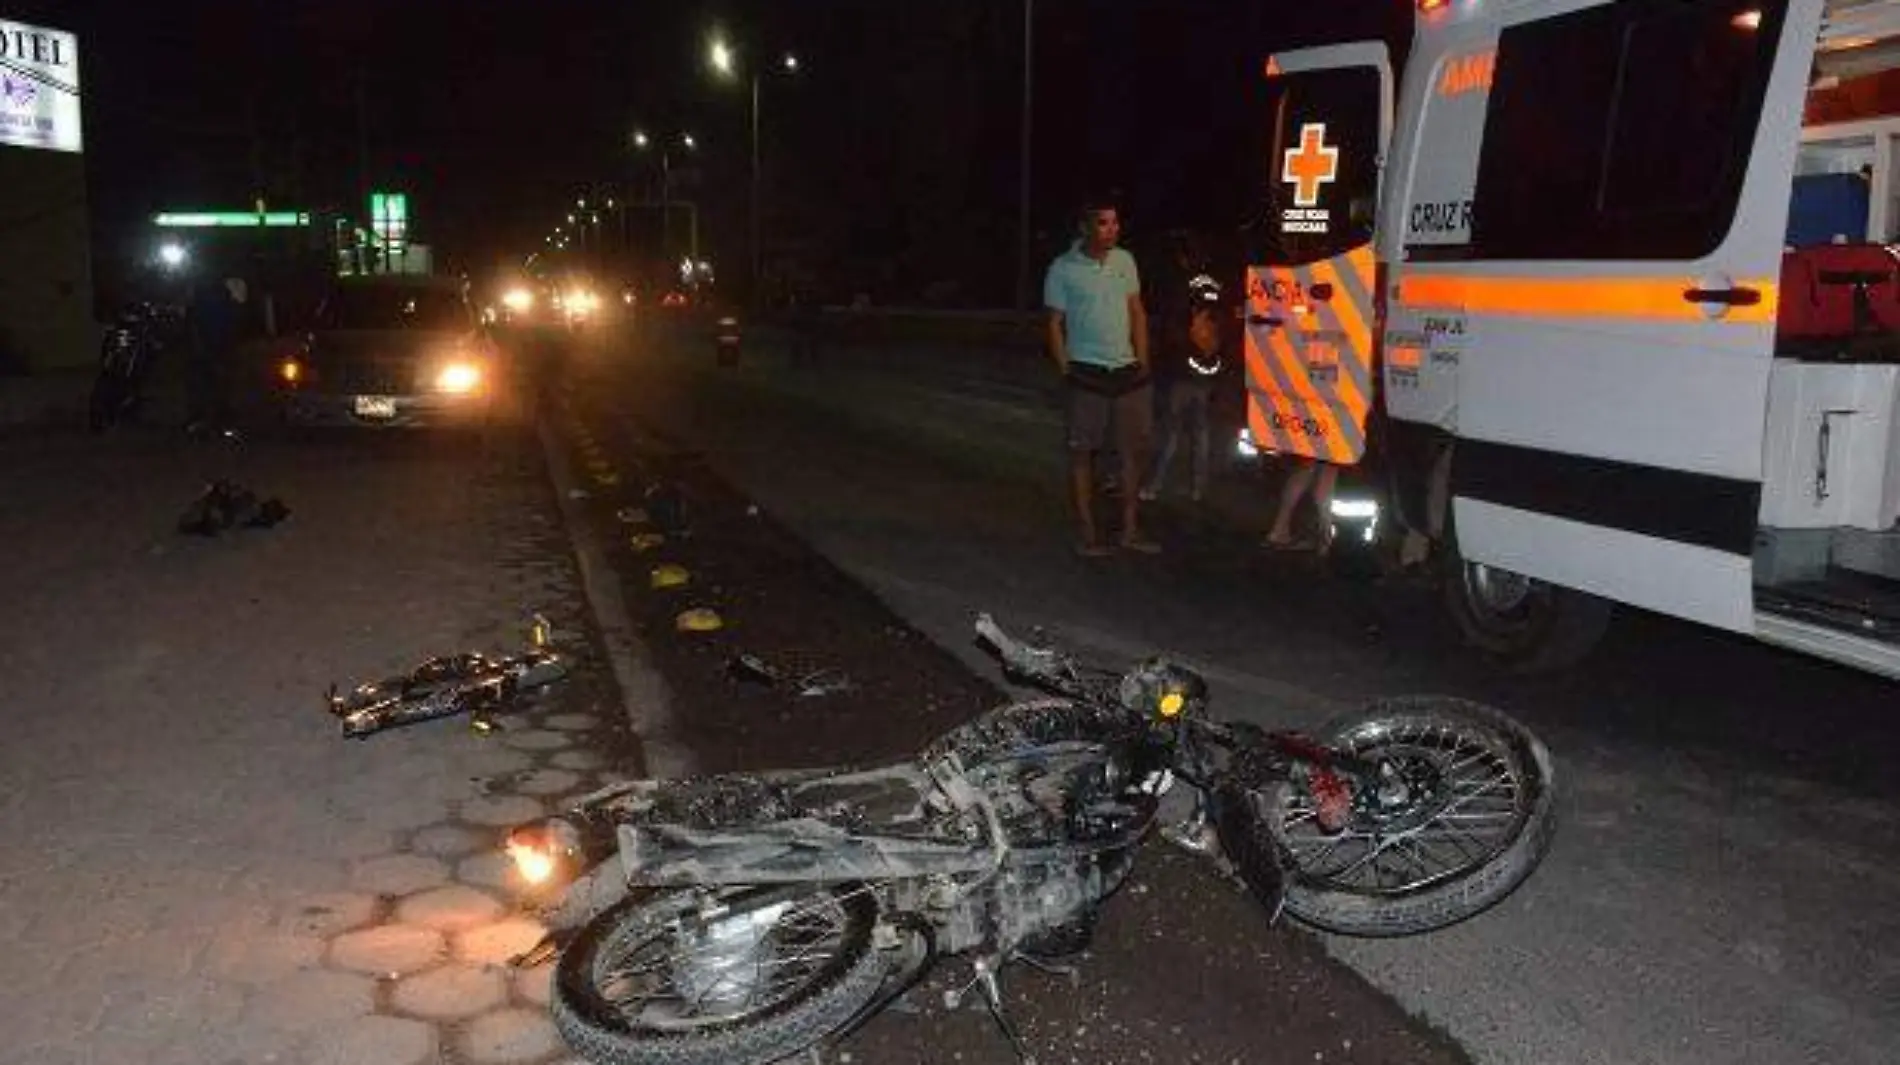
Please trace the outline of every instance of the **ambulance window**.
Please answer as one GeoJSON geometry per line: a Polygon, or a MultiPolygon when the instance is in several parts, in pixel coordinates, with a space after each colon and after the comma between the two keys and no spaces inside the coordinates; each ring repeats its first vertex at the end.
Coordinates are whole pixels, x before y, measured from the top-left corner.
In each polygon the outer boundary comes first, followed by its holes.
{"type": "Polygon", "coordinates": [[[1693,259],[1715,250],[1731,226],[1787,0],[1726,0],[1688,5],[1672,0],[1631,0],[1510,27],[1501,32],[1476,186],[1473,249],[1484,258],[1693,259]]]}
{"type": "Polygon", "coordinates": [[[1370,241],[1377,193],[1380,80],[1372,67],[1350,67],[1278,75],[1266,79],[1265,168],[1259,186],[1265,190],[1247,234],[1250,262],[1267,265],[1297,265],[1336,256],[1370,241]]]}

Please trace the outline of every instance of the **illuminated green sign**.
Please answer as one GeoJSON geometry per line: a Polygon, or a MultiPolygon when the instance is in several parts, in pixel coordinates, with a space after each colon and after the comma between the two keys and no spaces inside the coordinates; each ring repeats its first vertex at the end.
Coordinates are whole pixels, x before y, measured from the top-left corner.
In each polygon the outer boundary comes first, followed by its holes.
{"type": "Polygon", "coordinates": [[[377,192],[370,195],[371,228],[373,233],[384,242],[395,247],[406,245],[408,215],[406,194],[377,192]]]}
{"type": "Polygon", "coordinates": [[[310,214],[302,212],[167,212],[154,215],[155,224],[162,227],[189,228],[212,228],[216,227],[249,228],[265,227],[278,228],[305,227],[310,224],[310,214]]]}

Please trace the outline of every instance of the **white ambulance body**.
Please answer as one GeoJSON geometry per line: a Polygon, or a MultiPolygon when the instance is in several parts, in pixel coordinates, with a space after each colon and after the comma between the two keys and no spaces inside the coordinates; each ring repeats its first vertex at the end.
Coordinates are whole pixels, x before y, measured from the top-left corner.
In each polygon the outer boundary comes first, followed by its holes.
{"type": "Polygon", "coordinates": [[[1250,270],[1247,339],[1251,435],[1265,447],[1350,464],[1378,449],[1402,527],[1438,543],[1447,562],[1447,599],[1468,637],[1492,653],[1532,666],[1574,660],[1600,635],[1612,600],[1715,626],[1896,678],[1900,668],[1900,346],[1778,352],[1779,289],[1796,174],[1854,174],[1869,186],[1862,232],[1831,233],[1830,241],[1900,242],[1900,119],[1803,124],[1818,103],[1900,90],[1900,1],[1879,0],[1421,0],[1415,40],[1396,81],[1383,42],[1361,42],[1276,54],[1266,66],[1276,190],[1266,224],[1279,230],[1250,270]]]}

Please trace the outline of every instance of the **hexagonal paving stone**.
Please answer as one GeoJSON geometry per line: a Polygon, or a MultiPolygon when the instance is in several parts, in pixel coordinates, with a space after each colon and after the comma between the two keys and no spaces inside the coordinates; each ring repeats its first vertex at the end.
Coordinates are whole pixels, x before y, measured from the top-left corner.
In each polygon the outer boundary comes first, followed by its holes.
{"type": "Polygon", "coordinates": [[[512,782],[512,789],[526,795],[546,796],[555,795],[572,790],[580,783],[581,777],[575,771],[549,768],[537,770],[523,775],[512,782]]]}
{"type": "Polygon", "coordinates": [[[500,916],[505,906],[487,894],[460,884],[453,884],[405,898],[396,908],[397,920],[446,932],[459,931],[489,922],[500,916]]]}
{"type": "Polygon", "coordinates": [[[574,770],[585,770],[598,768],[605,764],[605,759],[596,752],[583,750],[569,750],[556,753],[548,758],[548,763],[556,767],[574,770]]]}
{"type": "Polygon", "coordinates": [[[316,1040],[306,1059],[313,1065],[359,1065],[373,1061],[379,1065],[425,1065],[436,1060],[436,1032],[431,1025],[417,1021],[385,1016],[371,1016],[362,1019],[337,1032],[329,1033],[316,1040]]]}
{"type": "Polygon", "coordinates": [[[278,917],[277,927],[293,934],[327,938],[364,924],[372,919],[378,901],[372,894],[324,893],[291,902],[278,917]]]}
{"type": "Polygon", "coordinates": [[[456,965],[449,965],[402,979],[392,993],[391,1004],[399,1011],[438,1021],[454,1020],[473,1016],[503,1004],[507,995],[507,982],[502,971],[456,965]]]}
{"type": "Polygon", "coordinates": [[[527,886],[521,882],[513,861],[501,850],[472,855],[459,863],[456,869],[456,878],[459,882],[477,887],[496,889],[512,895],[527,886]]]}
{"type": "Polygon", "coordinates": [[[600,721],[592,715],[579,713],[552,714],[541,721],[543,727],[564,731],[585,731],[596,727],[600,721]]]}
{"type": "Polygon", "coordinates": [[[554,962],[546,962],[531,968],[515,971],[514,984],[517,992],[525,1001],[544,1008],[550,1004],[551,988],[554,966],[554,962]]]}
{"type": "Polygon", "coordinates": [[[368,976],[311,969],[265,986],[246,1004],[244,1026],[259,1025],[283,1031],[302,1032],[344,1028],[360,1022],[373,1011],[373,982],[368,976]]]}
{"type": "Polygon", "coordinates": [[[449,879],[447,867],[440,861],[426,856],[397,854],[369,860],[356,867],[352,878],[354,885],[360,889],[390,895],[402,895],[442,885],[449,879]]]}
{"type": "Polygon", "coordinates": [[[447,858],[458,857],[494,845],[496,841],[494,833],[460,824],[440,823],[420,829],[411,838],[408,848],[419,854],[447,858]]]}
{"type": "Polygon", "coordinates": [[[332,942],[328,960],[332,967],[377,975],[398,975],[427,968],[441,959],[444,949],[443,936],[434,930],[410,925],[385,925],[343,935],[332,942]]]}
{"type": "Polygon", "coordinates": [[[482,1016],[469,1025],[463,1039],[464,1052],[470,1060],[478,1065],[516,1065],[535,1061],[559,1051],[563,1045],[549,1018],[543,1012],[523,1009],[508,1009],[482,1016]]]}
{"type": "Polygon", "coordinates": [[[472,964],[500,964],[528,950],[541,940],[547,928],[539,922],[524,918],[512,918],[462,933],[455,938],[455,955],[459,959],[472,964]]]}
{"type": "Polygon", "coordinates": [[[471,823],[499,827],[512,826],[541,817],[545,812],[543,804],[536,799],[524,796],[493,796],[466,801],[462,805],[460,811],[462,817],[471,823]]]}
{"type": "Polygon", "coordinates": [[[503,743],[516,750],[534,752],[557,750],[568,746],[572,741],[571,737],[559,732],[540,729],[529,729],[503,734],[503,743]]]}
{"type": "Polygon", "coordinates": [[[530,754],[497,745],[482,748],[461,755],[459,761],[462,768],[471,776],[488,777],[499,776],[528,769],[534,764],[530,754]]]}

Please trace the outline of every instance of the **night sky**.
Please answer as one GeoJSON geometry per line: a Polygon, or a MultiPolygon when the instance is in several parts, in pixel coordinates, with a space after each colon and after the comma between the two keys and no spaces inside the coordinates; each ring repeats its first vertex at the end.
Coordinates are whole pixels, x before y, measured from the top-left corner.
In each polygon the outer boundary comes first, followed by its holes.
{"type": "MultiPolygon", "coordinates": [[[[614,182],[651,181],[652,164],[627,150],[630,130],[691,130],[703,143],[699,184],[682,193],[699,201],[711,253],[736,266],[743,259],[748,155],[747,92],[710,74],[704,49],[715,26],[746,53],[796,51],[802,74],[765,82],[763,96],[767,223],[771,235],[839,278],[898,299],[946,281],[955,303],[994,304],[1007,301],[1014,270],[1023,0],[805,0],[698,2],[371,3],[367,0],[7,0],[6,14],[81,35],[90,194],[101,257],[118,256],[144,216],[160,208],[242,206],[260,184],[273,206],[322,208],[356,203],[358,187],[357,84],[367,100],[370,185],[410,191],[418,237],[473,274],[534,249],[578,193],[614,182]]],[[[1065,213],[1084,190],[1109,186],[1124,194],[1131,244],[1171,226],[1232,230],[1259,179],[1258,69],[1274,49],[1371,35],[1403,40],[1410,4],[1388,0],[1217,2],[1213,0],[1036,0],[1035,214],[1039,255],[1061,238],[1065,213]]]]}

